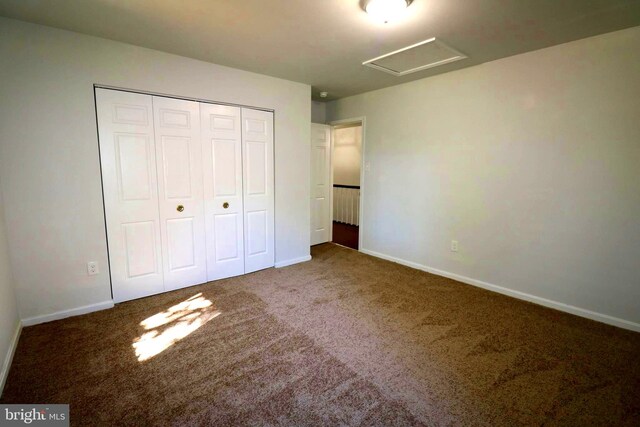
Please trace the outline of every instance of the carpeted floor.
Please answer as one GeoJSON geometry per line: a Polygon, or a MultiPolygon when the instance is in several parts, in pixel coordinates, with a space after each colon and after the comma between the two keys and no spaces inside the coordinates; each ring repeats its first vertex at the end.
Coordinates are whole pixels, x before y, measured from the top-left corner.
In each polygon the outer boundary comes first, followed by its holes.
{"type": "Polygon", "coordinates": [[[332,425],[384,426],[455,425],[640,425],[640,335],[531,304],[378,259],[329,243],[312,248],[313,261],[281,269],[273,269],[122,304],[108,310],[24,329],[1,401],[5,403],[70,403],[72,425],[200,425],[309,426],[332,425]]]}

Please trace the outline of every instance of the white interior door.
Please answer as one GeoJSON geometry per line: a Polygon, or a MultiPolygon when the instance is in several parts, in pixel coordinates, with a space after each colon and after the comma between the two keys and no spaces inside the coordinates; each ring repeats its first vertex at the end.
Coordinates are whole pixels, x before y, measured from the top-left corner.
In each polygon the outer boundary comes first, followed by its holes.
{"type": "Polygon", "coordinates": [[[208,280],[214,280],[244,274],[243,191],[241,125],[241,109],[237,107],[200,103],[202,138],[202,152],[204,176],[205,220],[206,225],[208,280]]]}
{"type": "Polygon", "coordinates": [[[245,273],[247,273],[274,266],[275,259],[274,248],[274,180],[273,113],[257,110],[242,108],[242,140],[244,196],[245,254],[245,273]]]}
{"type": "Polygon", "coordinates": [[[159,216],[152,100],[151,96],[104,89],[96,89],[96,101],[99,130],[99,139],[111,274],[113,295],[115,302],[143,297],[164,291],[159,216]]]}
{"type": "Polygon", "coordinates": [[[328,242],[330,237],[331,217],[330,207],[331,193],[330,134],[331,134],[329,125],[311,124],[311,172],[311,245],[328,242]]]}
{"type": "Polygon", "coordinates": [[[200,130],[200,117],[199,106],[197,102],[154,96],[153,101],[158,179],[159,212],[163,254],[164,282],[166,291],[207,282],[205,224],[203,190],[202,152],[200,130]]]}

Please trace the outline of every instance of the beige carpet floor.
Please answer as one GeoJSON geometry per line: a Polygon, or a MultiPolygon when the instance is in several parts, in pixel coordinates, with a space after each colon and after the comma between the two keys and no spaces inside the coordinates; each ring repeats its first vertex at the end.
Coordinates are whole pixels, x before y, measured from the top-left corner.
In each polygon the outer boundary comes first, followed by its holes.
{"type": "Polygon", "coordinates": [[[305,426],[338,425],[370,426],[503,425],[640,425],[640,335],[496,294],[329,244],[312,248],[313,261],[289,267],[264,271],[117,305],[114,309],[35,326],[24,328],[1,401],[5,403],[70,403],[72,425],[190,425],[305,426]]]}

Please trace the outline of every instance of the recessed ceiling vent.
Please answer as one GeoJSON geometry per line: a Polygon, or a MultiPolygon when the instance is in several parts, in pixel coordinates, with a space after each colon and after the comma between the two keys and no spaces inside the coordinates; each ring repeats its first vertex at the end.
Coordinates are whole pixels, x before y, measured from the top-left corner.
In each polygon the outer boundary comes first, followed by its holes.
{"type": "Polygon", "coordinates": [[[363,65],[370,67],[398,76],[403,76],[412,73],[446,64],[467,58],[467,56],[456,50],[448,46],[443,42],[435,38],[432,38],[364,62],[363,65]]]}

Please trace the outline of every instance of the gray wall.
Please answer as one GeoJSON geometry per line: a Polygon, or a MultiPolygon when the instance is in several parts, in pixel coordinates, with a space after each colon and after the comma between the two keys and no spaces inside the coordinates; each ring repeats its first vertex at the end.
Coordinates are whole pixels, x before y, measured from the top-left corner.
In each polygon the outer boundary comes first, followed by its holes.
{"type": "Polygon", "coordinates": [[[112,41],[13,20],[0,19],[0,57],[4,59],[0,72],[0,164],[5,203],[11,207],[6,216],[16,290],[23,319],[111,301],[94,102],[93,84],[98,84],[275,109],[275,153],[276,263],[303,258],[309,256],[309,193],[310,86],[238,70],[112,41]],[[87,276],[86,261],[99,261],[101,272],[98,276],[87,276]]]}
{"type": "Polygon", "coordinates": [[[315,101],[311,101],[311,119],[312,123],[325,124],[326,122],[326,103],[322,102],[315,101]]]}
{"type": "Polygon", "coordinates": [[[353,126],[355,127],[340,128],[336,129],[333,134],[333,151],[332,158],[333,180],[334,184],[360,186],[362,146],[361,141],[362,126],[353,126]]]}
{"type": "Polygon", "coordinates": [[[606,315],[621,319],[637,330],[640,326],[640,63],[640,27],[628,29],[520,55],[453,72],[332,102],[328,106],[328,121],[366,116],[364,157],[371,167],[364,177],[363,246],[367,250],[503,288],[518,293],[577,307],[581,314],[606,319],[606,315]],[[450,252],[451,240],[459,240],[459,253],[450,252]]]}

